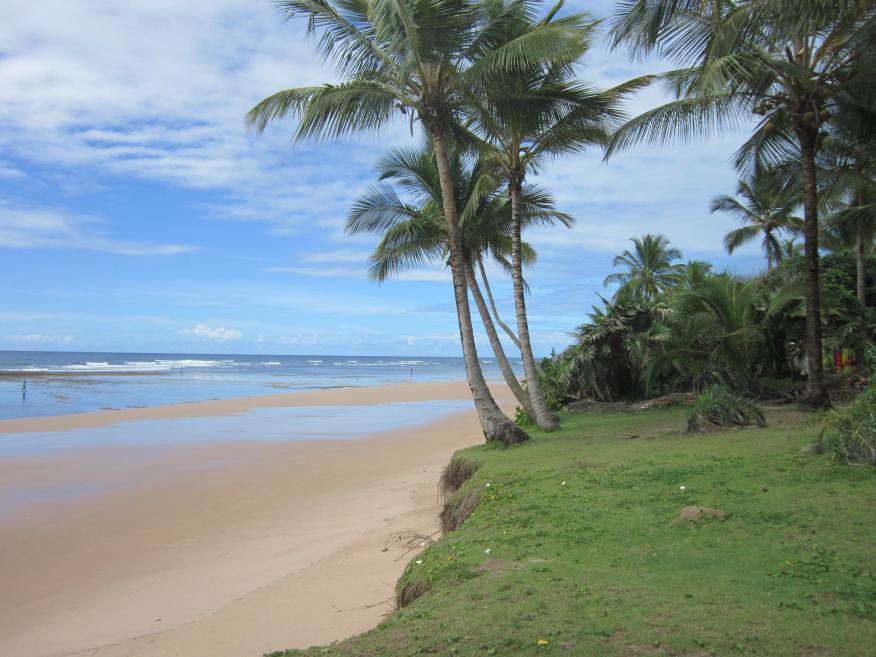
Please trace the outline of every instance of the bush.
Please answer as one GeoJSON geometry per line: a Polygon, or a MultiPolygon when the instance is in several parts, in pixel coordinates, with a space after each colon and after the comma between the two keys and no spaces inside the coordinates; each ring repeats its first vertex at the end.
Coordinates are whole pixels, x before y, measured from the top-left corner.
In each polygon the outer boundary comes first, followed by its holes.
{"type": "Polygon", "coordinates": [[[526,410],[518,406],[515,409],[514,423],[521,428],[529,428],[535,426],[535,422],[531,417],[526,410]]]}
{"type": "Polygon", "coordinates": [[[554,357],[541,359],[539,381],[548,410],[555,412],[561,410],[568,398],[568,387],[569,364],[554,354],[554,357]]]}
{"type": "Polygon", "coordinates": [[[764,415],[758,404],[751,400],[733,395],[725,386],[713,385],[708,388],[698,397],[696,402],[689,412],[687,419],[687,432],[708,432],[731,426],[741,426],[756,425],[760,427],[766,426],[764,415]]]}
{"type": "Polygon", "coordinates": [[[846,410],[830,412],[827,417],[823,438],[828,449],[836,461],[852,464],[876,465],[876,384],[871,384],[846,410]]]}

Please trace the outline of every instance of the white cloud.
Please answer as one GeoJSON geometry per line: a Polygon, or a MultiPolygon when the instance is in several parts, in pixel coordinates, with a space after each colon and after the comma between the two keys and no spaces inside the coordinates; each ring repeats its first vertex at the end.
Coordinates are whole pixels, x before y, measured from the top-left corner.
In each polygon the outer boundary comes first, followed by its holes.
{"type": "Polygon", "coordinates": [[[196,247],[180,244],[153,244],[132,242],[114,239],[105,235],[100,229],[100,221],[92,217],[76,216],[59,209],[10,206],[0,201],[0,248],[27,249],[45,248],[56,249],[60,248],[98,251],[131,256],[152,256],[173,255],[191,252],[196,247]]]}
{"type": "MultiPolygon", "coordinates": [[[[374,146],[351,145],[340,150],[333,147],[289,147],[290,124],[272,128],[262,137],[247,134],[242,121],[247,110],[264,97],[280,89],[335,80],[332,71],[317,59],[312,43],[305,39],[303,21],[284,22],[268,0],[218,0],[204,4],[166,0],[129,0],[109,6],[102,0],[47,0],[36,5],[28,0],[4,0],[0,5],[0,40],[4,51],[0,63],[0,149],[19,161],[46,164],[84,178],[107,174],[161,181],[187,188],[220,192],[227,196],[203,207],[225,219],[268,222],[281,228],[312,226],[316,220],[340,226],[350,203],[363,186],[360,177],[373,169],[374,146]]],[[[405,135],[400,126],[383,135],[380,148],[405,135]]]]}
{"type": "Polygon", "coordinates": [[[20,170],[4,162],[0,161],[0,178],[21,178],[25,175],[20,170]]]}
{"type": "Polygon", "coordinates": [[[3,340],[10,343],[19,344],[43,345],[52,344],[71,344],[74,340],[72,335],[59,336],[36,333],[34,334],[23,334],[6,336],[3,340]]]}
{"type": "Polygon", "coordinates": [[[269,267],[265,271],[273,273],[285,273],[311,277],[324,278],[366,278],[365,267],[359,269],[350,267],[347,268],[341,267],[269,267]]]}
{"type": "Polygon", "coordinates": [[[302,260],[312,263],[324,263],[328,262],[335,263],[354,263],[363,264],[367,262],[370,252],[351,249],[339,249],[329,251],[319,252],[302,256],[302,260]]]}
{"type": "Polygon", "coordinates": [[[179,333],[183,335],[201,339],[205,339],[222,343],[237,340],[244,336],[239,330],[220,326],[215,328],[211,328],[203,324],[198,324],[192,328],[179,330],[179,333]]]}

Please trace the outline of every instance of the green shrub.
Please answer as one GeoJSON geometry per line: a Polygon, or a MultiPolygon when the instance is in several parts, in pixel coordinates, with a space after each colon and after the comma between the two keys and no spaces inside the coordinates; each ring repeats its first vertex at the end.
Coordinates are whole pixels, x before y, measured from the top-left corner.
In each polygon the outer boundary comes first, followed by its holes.
{"type": "Polygon", "coordinates": [[[560,410],[568,399],[568,386],[569,364],[561,359],[553,357],[541,359],[539,381],[546,404],[550,410],[555,412],[560,410]]]}
{"type": "Polygon", "coordinates": [[[876,384],[872,384],[844,411],[833,411],[827,414],[825,430],[823,437],[827,448],[835,460],[852,464],[876,465],[876,384]]]}
{"type": "Polygon", "coordinates": [[[514,422],[520,427],[525,429],[526,428],[532,427],[535,425],[534,421],[531,417],[526,410],[518,406],[515,409],[515,413],[514,422]]]}
{"type": "Polygon", "coordinates": [[[687,432],[708,432],[731,426],[746,426],[755,424],[760,427],[766,426],[764,415],[758,404],[751,400],[733,395],[725,386],[713,385],[700,394],[687,416],[687,432]]]}

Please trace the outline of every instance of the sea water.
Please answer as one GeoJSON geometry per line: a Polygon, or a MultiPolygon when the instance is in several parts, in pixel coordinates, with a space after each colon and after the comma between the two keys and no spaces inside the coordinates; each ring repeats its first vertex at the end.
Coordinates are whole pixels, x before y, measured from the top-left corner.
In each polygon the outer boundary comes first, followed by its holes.
{"type": "MultiPolygon", "coordinates": [[[[0,419],[55,415],[108,409],[131,408],[296,391],[342,387],[456,380],[465,378],[464,360],[454,357],[410,357],[169,354],[70,352],[0,351],[0,419]]],[[[492,359],[484,358],[481,362],[486,377],[499,377],[499,370],[492,359]]],[[[521,362],[512,360],[512,367],[519,373],[522,369],[521,362]]]]}

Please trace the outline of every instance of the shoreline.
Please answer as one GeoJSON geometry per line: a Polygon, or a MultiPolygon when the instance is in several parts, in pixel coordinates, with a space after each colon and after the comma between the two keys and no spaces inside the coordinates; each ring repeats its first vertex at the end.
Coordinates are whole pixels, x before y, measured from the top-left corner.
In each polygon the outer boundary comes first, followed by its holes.
{"type": "MultiPolygon", "coordinates": [[[[455,450],[483,440],[474,408],[424,424],[370,435],[368,439],[176,445],[162,448],[108,447],[61,456],[0,459],[0,484],[24,480],[74,486],[83,480],[97,486],[121,482],[123,487],[67,501],[37,504],[21,517],[4,525],[4,541],[0,549],[0,577],[7,593],[0,605],[0,653],[29,657],[165,657],[171,653],[193,657],[236,657],[336,641],[374,627],[391,607],[395,581],[421,547],[406,543],[414,536],[428,536],[437,530],[437,478],[455,450]]],[[[64,421],[81,426],[98,426],[159,417],[214,417],[219,427],[223,416],[265,406],[372,404],[466,398],[469,389],[464,382],[338,389],[313,393],[290,393],[210,402],[11,421],[35,425],[64,421]]],[[[505,388],[494,386],[502,403],[510,400],[505,388]]]]}
{"type": "Polygon", "coordinates": [[[59,415],[0,419],[0,434],[63,431],[86,428],[96,428],[126,422],[235,415],[254,409],[311,406],[348,406],[403,402],[457,400],[471,399],[465,380],[449,381],[425,382],[371,386],[350,386],[267,394],[131,408],[106,409],[59,415]]]}

